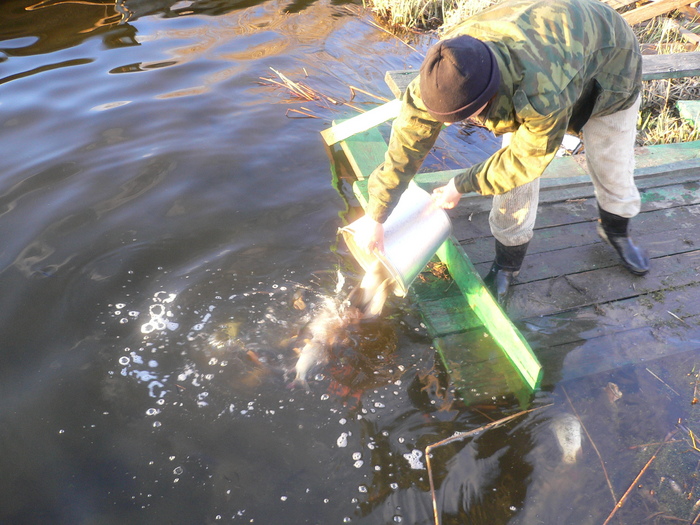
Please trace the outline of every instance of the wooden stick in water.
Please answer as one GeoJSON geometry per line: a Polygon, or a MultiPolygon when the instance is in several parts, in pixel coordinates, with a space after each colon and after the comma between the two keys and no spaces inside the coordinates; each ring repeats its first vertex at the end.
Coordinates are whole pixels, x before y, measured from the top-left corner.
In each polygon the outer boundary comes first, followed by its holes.
{"type": "Polygon", "coordinates": [[[450,437],[429,445],[425,449],[426,464],[428,471],[435,525],[440,525],[439,516],[435,494],[435,490],[434,481],[432,473],[432,467],[430,459],[430,455],[433,449],[453,442],[465,439],[468,437],[476,435],[484,431],[497,427],[521,416],[553,405],[549,404],[538,407],[522,411],[512,415],[490,423],[476,429],[470,431],[457,433],[450,437]]]}
{"type": "Polygon", "coordinates": [[[617,512],[624,504],[629,495],[646,471],[656,458],[661,449],[676,432],[675,430],[673,433],[669,434],[659,446],[651,457],[630,485],[625,493],[620,500],[614,507],[605,521],[602,525],[608,525],[617,512]]]}

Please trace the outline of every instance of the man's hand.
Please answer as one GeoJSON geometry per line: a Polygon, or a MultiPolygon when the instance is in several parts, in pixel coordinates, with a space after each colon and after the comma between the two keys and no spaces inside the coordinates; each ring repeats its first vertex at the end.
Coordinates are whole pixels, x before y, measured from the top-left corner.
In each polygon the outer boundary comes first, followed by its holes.
{"type": "Polygon", "coordinates": [[[356,230],[354,236],[355,243],[362,249],[370,253],[377,251],[383,254],[384,250],[384,229],[383,224],[376,221],[366,215],[354,222],[356,230]]]}
{"type": "Polygon", "coordinates": [[[432,195],[433,200],[438,207],[445,209],[453,209],[458,203],[462,194],[456,189],[454,179],[455,178],[451,178],[447,185],[434,189],[432,195]]]}

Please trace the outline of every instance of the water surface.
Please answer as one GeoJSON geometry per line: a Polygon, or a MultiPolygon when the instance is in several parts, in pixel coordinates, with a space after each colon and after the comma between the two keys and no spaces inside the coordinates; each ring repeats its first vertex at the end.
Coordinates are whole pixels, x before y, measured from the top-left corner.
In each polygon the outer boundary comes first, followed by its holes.
{"type": "MultiPolygon", "coordinates": [[[[295,360],[294,339],[326,297],[343,296],[359,277],[335,235],[353,205],[335,189],[319,132],[350,111],[346,106],[290,99],[289,91],[272,85],[276,70],[340,102],[351,102],[351,86],[386,97],[384,71],[419,66],[421,54],[374,26],[356,4],[337,2],[120,0],[116,1],[9,0],[0,4],[0,130],[3,136],[0,181],[0,469],[0,522],[5,523],[260,523],[264,524],[433,523],[424,447],[458,431],[473,429],[522,408],[512,398],[483,393],[485,403],[465,408],[449,389],[413,303],[392,299],[381,320],[349,329],[342,344],[334,345],[330,365],[315,372],[308,390],[290,387],[295,360]]],[[[446,448],[436,458],[438,501],[446,523],[536,523],[554,523],[568,512],[568,523],[599,523],[610,505],[592,511],[587,498],[610,497],[587,441],[580,465],[564,468],[549,422],[569,409],[560,386],[550,385],[532,398],[531,407],[555,404],[472,440],[446,448]]],[[[351,103],[367,110],[378,103],[375,98],[358,92],[351,103]]],[[[602,391],[583,385],[579,397],[594,402],[602,391]]],[[[420,53],[429,43],[429,38],[412,43],[420,53]]]]}

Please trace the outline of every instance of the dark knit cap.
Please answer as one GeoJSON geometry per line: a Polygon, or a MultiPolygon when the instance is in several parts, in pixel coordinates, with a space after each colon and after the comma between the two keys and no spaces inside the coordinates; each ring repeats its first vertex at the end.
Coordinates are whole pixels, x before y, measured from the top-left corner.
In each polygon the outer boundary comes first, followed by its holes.
{"type": "Polygon", "coordinates": [[[440,122],[458,122],[471,116],[489,101],[497,91],[501,77],[497,62],[493,53],[485,43],[467,35],[441,41],[430,48],[420,68],[420,84],[421,98],[431,115],[440,122]]]}

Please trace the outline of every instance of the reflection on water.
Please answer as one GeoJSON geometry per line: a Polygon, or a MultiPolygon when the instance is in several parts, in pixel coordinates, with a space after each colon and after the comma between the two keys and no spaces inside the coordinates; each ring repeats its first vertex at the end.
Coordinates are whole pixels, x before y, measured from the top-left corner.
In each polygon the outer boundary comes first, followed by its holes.
{"type": "MultiPolygon", "coordinates": [[[[3,137],[3,167],[0,173],[0,448],[0,523],[434,523],[424,448],[457,432],[474,429],[520,410],[520,402],[509,395],[481,395],[466,407],[453,388],[410,301],[390,298],[379,319],[346,326],[307,377],[308,389],[292,384],[306,327],[328,298],[343,297],[361,278],[335,237],[342,216],[356,214],[334,189],[319,133],[346,109],[296,101],[260,82],[272,68],[342,101],[350,98],[350,85],[385,96],[384,71],[418,66],[421,58],[339,2],[307,2],[10,0],[0,3],[0,127],[3,137]],[[317,118],[286,119],[286,108],[303,106],[317,118]],[[337,290],[338,274],[347,282],[337,290]]],[[[532,398],[531,406],[554,405],[440,450],[434,457],[437,498],[445,523],[561,523],[601,523],[614,502],[592,442],[604,459],[616,499],[649,455],[643,444],[657,442],[683,417],[686,429],[700,429],[678,397],[690,395],[688,381],[669,379],[669,368],[691,374],[695,353],[677,362],[645,364],[678,392],[677,396],[641,367],[553,385],[532,398]],[[574,410],[585,428],[579,451],[565,458],[553,423],[574,410]],[[604,390],[611,382],[620,389],[616,402],[604,390]]],[[[691,476],[668,461],[620,515],[631,524],[670,507],[690,516],[691,476]],[[690,506],[677,504],[672,477],[690,506]]],[[[377,100],[357,96],[353,103],[373,107],[377,100]]]]}

